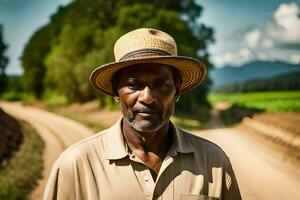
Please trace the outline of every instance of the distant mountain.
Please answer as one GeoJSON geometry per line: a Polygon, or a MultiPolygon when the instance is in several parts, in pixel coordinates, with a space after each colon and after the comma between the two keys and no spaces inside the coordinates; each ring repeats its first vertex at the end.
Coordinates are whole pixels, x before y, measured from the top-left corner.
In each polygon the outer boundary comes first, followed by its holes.
{"type": "Polygon", "coordinates": [[[292,72],[287,74],[275,76],[274,77],[261,79],[253,80],[241,83],[232,83],[221,85],[215,88],[214,92],[243,92],[264,91],[284,91],[291,90],[296,91],[294,90],[300,91],[300,71],[296,72],[292,72]]]}
{"type": "Polygon", "coordinates": [[[221,68],[216,69],[212,69],[209,74],[209,75],[213,82],[213,87],[216,88],[222,85],[233,83],[243,83],[248,81],[267,78],[290,73],[292,72],[296,72],[300,71],[300,65],[295,65],[282,62],[278,61],[273,62],[261,61],[255,61],[243,65],[238,67],[229,66],[221,68]]]}

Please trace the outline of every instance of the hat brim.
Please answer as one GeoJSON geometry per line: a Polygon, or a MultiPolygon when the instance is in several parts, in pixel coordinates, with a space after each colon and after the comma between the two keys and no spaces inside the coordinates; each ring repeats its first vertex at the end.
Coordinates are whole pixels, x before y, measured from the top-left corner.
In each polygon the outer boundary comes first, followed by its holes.
{"type": "Polygon", "coordinates": [[[196,59],[188,57],[182,56],[158,56],[160,57],[139,58],[135,58],[128,60],[106,64],[96,68],[90,75],[90,81],[93,86],[98,90],[102,92],[111,96],[114,96],[112,87],[111,80],[114,74],[119,70],[133,65],[147,63],[158,63],[172,66],[179,70],[182,78],[181,93],[187,92],[200,84],[203,80],[205,76],[206,72],[204,64],[200,61],[196,59]]]}

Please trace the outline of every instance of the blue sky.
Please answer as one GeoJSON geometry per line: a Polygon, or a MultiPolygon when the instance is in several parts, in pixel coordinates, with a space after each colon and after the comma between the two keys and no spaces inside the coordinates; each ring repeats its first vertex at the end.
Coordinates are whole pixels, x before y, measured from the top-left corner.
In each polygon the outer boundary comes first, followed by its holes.
{"type": "Polygon", "coordinates": [[[300,0],[291,1],[269,0],[195,0],[203,6],[204,10],[202,18],[198,20],[215,28],[215,33],[216,43],[210,47],[211,59],[217,68],[228,65],[238,65],[255,60],[266,60],[270,61],[279,60],[297,64],[300,62],[300,0]]]}
{"type": "Polygon", "coordinates": [[[19,59],[22,53],[24,47],[33,33],[41,26],[46,24],[49,20],[49,16],[56,12],[58,5],[64,5],[70,2],[70,0],[0,0],[0,22],[4,27],[4,40],[9,46],[7,53],[9,57],[10,61],[6,70],[7,74],[21,74],[23,70],[22,71],[21,63],[19,59]]]}
{"type": "MultiPolygon", "coordinates": [[[[300,0],[289,1],[271,0],[195,0],[204,7],[203,16],[199,19],[199,23],[204,23],[211,26],[215,29],[215,33],[216,43],[210,46],[211,59],[216,67],[222,67],[226,65],[238,65],[258,59],[261,60],[281,60],[293,63],[299,63],[300,59],[300,0]]],[[[0,0],[0,21],[4,26],[4,41],[9,44],[9,48],[6,54],[11,58],[6,72],[9,74],[22,74],[22,69],[21,64],[19,59],[24,47],[32,34],[41,26],[47,23],[50,15],[54,13],[59,5],[65,5],[72,0],[0,0]]]]}

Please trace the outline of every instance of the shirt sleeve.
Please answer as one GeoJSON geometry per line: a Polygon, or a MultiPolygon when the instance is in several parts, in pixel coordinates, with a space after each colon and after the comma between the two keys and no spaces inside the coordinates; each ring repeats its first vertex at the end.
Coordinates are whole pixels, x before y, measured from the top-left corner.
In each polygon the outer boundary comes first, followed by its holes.
{"type": "Polygon", "coordinates": [[[43,200],[75,200],[76,198],[76,184],[75,180],[73,167],[65,161],[65,162],[60,161],[63,159],[58,159],[54,164],[46,185],[44,192],[43,200]]]}
{"type": "Polygon", "coordinates": [[[230,161],[229,158],[227,158],[224,169],[223,181],[222,188],[222,200],[240,200],[242,199],[237,181],[236,177],[234,172],[230,161]]]}

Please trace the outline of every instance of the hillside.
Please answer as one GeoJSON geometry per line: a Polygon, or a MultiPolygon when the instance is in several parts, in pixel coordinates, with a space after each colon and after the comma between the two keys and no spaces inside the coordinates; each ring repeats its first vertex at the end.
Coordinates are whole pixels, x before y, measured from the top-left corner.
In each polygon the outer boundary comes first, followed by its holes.
{"type": "Polygon", "coordinates": [[[294,72],[300,72],[300,65],[295,65],[282,62],[278,61],[273,62],[261,61],[254,61],[241,66],[235,66],[237,67],[229,66],[223,68],[213,69],[210,72],[210,77],[213,82],[213,87],[214,89],[222,85],[232,83],[243,83],[252,80],[262,79],[281,75],[288,74],[294,72]]]}
{"type": "Polygon", "coordinates": [[[23,136],[20,124],[13,118],[7,114],[0,108],[0,159],[0,165],[3,165],[2,161],[6,160],[6,159],[10,158],[11,155],[13,151],[17,150],[22,141],[23,136]]]}
{"type": "Polygon", "coordinates": [[[276,91],[289,90],[300,90],[300,71],[298,72],[293,72],[286,74],[272,77],[264,79],[260,79],[238,83],[239,82],[226,84],[214,88],[214,92],[241,92],[262,91],[271,91],[278,90],[276,91]]]}

